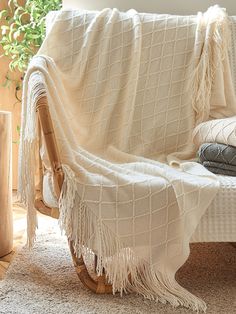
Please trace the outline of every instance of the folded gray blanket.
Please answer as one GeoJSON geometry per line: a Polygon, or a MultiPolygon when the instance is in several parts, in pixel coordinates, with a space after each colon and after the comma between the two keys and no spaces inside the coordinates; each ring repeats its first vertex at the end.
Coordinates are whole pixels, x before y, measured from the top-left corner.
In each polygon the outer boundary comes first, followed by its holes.
{"type": "Polygon", "coordinates": [[[227,164],[225,163],[221,163],[209,161],[205,161],[202,163],[205,168],[214,173],[217,174],[225,175],[230,176],[236,176],[236,166],[227,164]]]}
{"type": "Polygon", "coordinates": [[[236,147],[228,145],[216,143],[205,143],[201,145],[201,146],[198,153],[200,163],[202,163],[205,161],[211,161],[236,166],[236,147]]]}

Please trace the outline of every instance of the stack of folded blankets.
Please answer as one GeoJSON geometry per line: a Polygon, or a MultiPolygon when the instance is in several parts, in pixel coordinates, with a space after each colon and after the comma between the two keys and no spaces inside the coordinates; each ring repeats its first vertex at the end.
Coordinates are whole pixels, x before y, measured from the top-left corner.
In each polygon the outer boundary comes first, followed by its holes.
{"type": "Polygon", "coordinates": [[[196,146],[200,147],[198,153],[199,162],[210,171],[216,174],[226,175],[231,176],[236,176],[236,116],[222,119],[217,119],[199,124],[195,129],[193,133],[193,141],[196,146]]]}
{"type": "Polygon", "coordinates": [[[210,171],[216,174],[219,174],[232,176],[236,176],[236,147],[228,145],[217,143],[206,143],[201,145],[198,154],[199,158],[199,162],[210,171]]]}

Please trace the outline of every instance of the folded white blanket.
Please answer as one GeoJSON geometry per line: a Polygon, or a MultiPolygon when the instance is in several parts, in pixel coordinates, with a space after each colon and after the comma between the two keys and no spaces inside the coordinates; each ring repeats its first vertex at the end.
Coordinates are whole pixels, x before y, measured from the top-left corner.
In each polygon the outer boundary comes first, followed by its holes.
{"type": "Polygon", "coordinates": [[[233,116],[233,117],[221,119],[217,119],[201,123],[194,129],[193,134],[193,140],[194,144],[198,147],[205,143],[219,143],[227,145],[236,146],[236,116],[233,116]]]}
{"type": "MultiPolygon", "coordinates": [[[[59,201],[60,225],[70,239],[74,241],[77,254],[94,250],[98,257],[97,271],[100,275],[104,268],[115,291],[135,291],[150,299],[170,303],[174,306],[182,305],[197,310],[205,310],[205,303],[180,286],[175,279],[175,273],[188,257],[190,239],[198,223],[217,191],[219,181],[200,165],[193,163],[183,163],[178,170],[158,161],[176,158],[189,158],[195,153],[191,138],[195,124],[209,118],[209,114],[213,110],[211,100],[215,93],[214,84],[219,78],[224,80],[223,70],[230,82],[227,49],[229,34],[228,19],[225,11],[213,6],[204,14],[183,17],[164,15],[140,14],[133,10],[123,13],[116,10],[105,9],[101,12],[75,11],[57,11],[55,21],[37,57],[33,59],[25,78],[24,87],[19,167],[19,191],[23,201],[28,205],[28,234],[31,245],[34,237],[36,218],[34,207],[35,187],[35,150],[37,141],[35,105],[39,97],[47,95],[65,175],[65,179],[59,201]]],[[[233,109],[231,85],[224,84],[217,92],[222,101],[229,99],[225,110],[233,109]]],[[[44,162],[47,166],[47,155],[43,154],[44,162]]]]}

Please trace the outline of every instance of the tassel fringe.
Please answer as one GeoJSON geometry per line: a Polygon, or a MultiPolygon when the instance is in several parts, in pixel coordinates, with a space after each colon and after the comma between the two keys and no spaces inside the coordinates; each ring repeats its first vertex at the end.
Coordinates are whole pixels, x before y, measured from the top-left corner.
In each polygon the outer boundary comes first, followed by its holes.
{"type": "Polygon", "coordinates": [[[38,225],[37,216],[37,212],[34,205],[35,197],[35,186],[36,160],[36,149],[38,142],[36,110],[36,105],[39,98],[46,95],[46,91],[44,81],[44,77],[40,71],[32,72],[27,73],[25,79],[28,83],[27,88],[25,88],[23,95],[23,104],[26,105],[22,108],[21,127],[21,133],[20,138],[21,138],[19,150],[19,163],[18,170],[19,174],[18,181],[18,200],[23,206],[27,208],[27,245],[32,248],[36,235],[36,229],[38,225]],[[30,106],[26,106],[29,102],[30,106]]]}
{"type": "Polygon", "coordinates": [[[134,251],[130,248],[125,247],[115,235],[81,200],[77,192],[76,176],[68,166],[63,165],[64,179],[61,195],[59,201],[59,208],[60,212],[59,223],[61,230],[64,231],[69,240],[73,241],[74,245],[74,249],[78,257],[85,254],[87,258],[91,258],[91,247],[97,256],[97,274],[102,275],[105,268],[108,281],[113,286],[113,293],[119,292],[121,294],[129,292],[134,292],[143,296],[144,298],[158,302],[169,303],[174,307],[183,306],[198,312],[201,311],[206,312],[206,306],[205,302],[195,296],[179,285],[173,277],[168,274],[164,274],[154,269],[149,262],[142,260],[136,256],[134,251]]]}
{"type": "MultiPolygon", "coordinates": [[[[199,41],[202,42],[202,34],[205,34],[204,44],[200,58],[196,62],[196,66],[190,81],[190,87],[193,91],[192,104],[196,114],[196,125],[208,119],[210,112],[210,101],[214,79],[217,68],[223,69],[223,62],[227,56],[230,43],[230,22],[228,17],[226,11],[221,8],[217,5],[209,8],[205,14],[199,13],[198,16],[198,25],[196,33],[196,38],[195,49],[199,49],[199,41]],[[209,28],[207,32],[205,31],[207,23],[209,24],[209,28]]],[[[199,53],[195,54],[199,56],[199,53]]]]}

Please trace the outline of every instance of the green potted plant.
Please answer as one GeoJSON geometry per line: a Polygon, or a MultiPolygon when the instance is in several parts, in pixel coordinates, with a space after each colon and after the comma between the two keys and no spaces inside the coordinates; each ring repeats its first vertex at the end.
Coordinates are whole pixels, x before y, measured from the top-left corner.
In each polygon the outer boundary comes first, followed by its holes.
{"type": "MultiPolygon", "coordinates": [[[[24,74],[31,59],[41,45],[45,37],[46,29],[45,21],[47,13],[54,10],[59,10],[62,5],[62,0],[9,0],[6,9],[0,10],[0,43],[2,53],[0,57],[4,56],[9,59],[9,69],[5,75],[5,81],[2,85],[7,88],[11,84],[13,84],[15,91],[16,103],[21,102],[20,95],[24,74]],[[20,71],[20,79],[16,80],[12,78],[11,73],[13,71],[20,71]]],[[[17,133],[19,134],[21,126],[17,125],[17,133]]],[[[18,140],[13,141],[13,143],[17,144],[18,140]]]]}
{"type": "MultiPolygon", "coordinates": [[[[45,19],[48,12],[51,11],[60,9],[62,0],[27,0],[23,2],[18,0],[9,0],[7,8],[0,11],[1,35],[0,45],[2,46],[3,55],[10,59],[9,66],[9,71],[6,75],[6,81],[5,85],[11,81],[10,72],[17,70],[24,75],[30,60],[40,47],[45,36],[45,19]]],[[[21,89],[21,81],[16,82],[16,96],[18,99],[17,91],[21,89]]]]}

